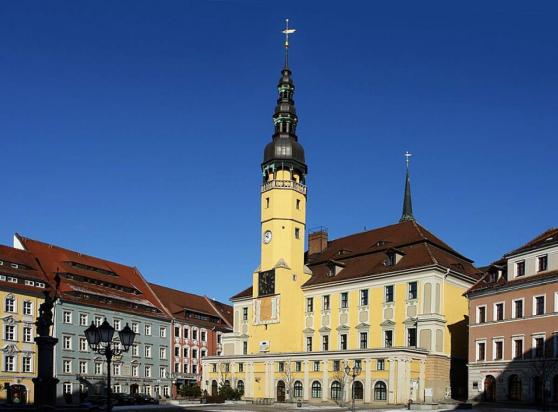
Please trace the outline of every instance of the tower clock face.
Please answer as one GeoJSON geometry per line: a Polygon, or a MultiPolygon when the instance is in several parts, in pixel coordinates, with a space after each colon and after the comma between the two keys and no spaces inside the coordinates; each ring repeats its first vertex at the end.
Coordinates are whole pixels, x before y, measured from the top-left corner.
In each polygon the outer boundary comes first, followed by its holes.
{"type": "Polygon", "coordinates": [[[261,296],[270,295],[275,293],[275,275],[274,270],[269,270],[271,271],[260,272],[258,282],[258,295],[261,296]]]}
{"type": "Polygon", "coordinates": [[[270,243],[272,239],[272,232],[268,230],[266,231],[265,232],[263,238],[263,242],[266,244],[270,243]]]}

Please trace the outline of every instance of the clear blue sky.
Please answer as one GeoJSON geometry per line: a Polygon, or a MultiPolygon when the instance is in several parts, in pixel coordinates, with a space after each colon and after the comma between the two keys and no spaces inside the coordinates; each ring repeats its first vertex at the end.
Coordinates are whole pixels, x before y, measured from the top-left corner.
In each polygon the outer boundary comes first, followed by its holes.
{"type": "Polygon", "coordinates": [[[412,185],[415,214],[419,222],[481,266],[557,223],[556,161],[558,145],[558,3],[550,1],[526,2],[370,1],[354,2],[234,0],[134,1],[0,1],[0,122],[2,177],[0,240],[10,245],[13,232],[139,267],[148,280],[225,300],[249,284],[252,270],[258,265],[260,246],[259,217],[260,164],[264,145],[270,140],[277,82],[282,62],[282,27],[287,16],[298,30],[291,42],[291,64],[297,89],[295,98],[300,119],[298,135],[306,150],[309,167],[308,227],[328,226],[331,238],[393,223],[400,217],[404,179],[404,150],[412,151],[412,185]]]}

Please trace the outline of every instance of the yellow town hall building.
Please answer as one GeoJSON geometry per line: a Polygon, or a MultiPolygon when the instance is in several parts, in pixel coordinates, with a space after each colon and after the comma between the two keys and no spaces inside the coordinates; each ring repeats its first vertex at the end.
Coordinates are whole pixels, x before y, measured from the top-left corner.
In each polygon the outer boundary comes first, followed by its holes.
{"type": "Polygon", "coordinates": [[[322,230],[309,235],[308,250],[305,254],[307,188],[305,182],[307,170],[303,148],[296,135],[297,117],[293,99],[294,85],[286,56],[278,87],[279,96],[273,117],[275,131],[271,142],[265,147],[261,191],[261,262],[253,274],[250,287],[231,298],[234,306],[234,332],[222,336],[222,356],[204,358],[202,388],[214,395],[222,384],[244,390],[244,399],[267,402],[300,400],[316,403],[348,401],[354,396],[357,402],[390,404],[442,400],[452,397],[466,397],[467,322],[468,304],[463,294],[478,278],[478,272],[471,262],[416,222],[412,212],[409,172],[407,167],[403,215],[399,223],[333,240],[322,230]]]}

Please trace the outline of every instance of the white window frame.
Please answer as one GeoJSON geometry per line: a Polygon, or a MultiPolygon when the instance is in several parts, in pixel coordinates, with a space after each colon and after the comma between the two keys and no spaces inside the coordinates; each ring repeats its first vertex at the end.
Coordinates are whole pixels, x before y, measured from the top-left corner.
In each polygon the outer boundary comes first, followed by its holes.
{"type": "Polygon", "coordinates": [[[151,324],[146,324],[144,327],[145,336],[151,336],[152,334],[152,329],[151,324]]]}
{"type": "Polygon", "coordinates": [[[139,365],[133,364],[131,367],[131,376],[134,377],[139,377],[139,365]]]}
{"type": "Polygon", "coordinates": [[[547,271],[548,271],[549,257],[549,255],[547,254],[541,254],[536,257],[536,273],[541,273],[547,271]],[[546,269],[544,270],[539,270],[540,263],[540,259],[544,257],[546,257],[547,265],[546,269]]]}
{"type": "Polygon", "coordinates": [[[22,359],[22,372],[27,373],[32,373],[33,371],[33,365],[32,358],[29,356],[23,356],[22,359]]]}
{"type": "Polygon", "coordinates": [[[521,319],[525,317],[526,308],[525,307],[525,298],[518,298],[512,300],[512,319],[521,319]],[[521,318],[518,318],[516,312],[516,306],[515,302],[517,302],[518,301],[522,301],[522,309],[523,313],[521,318]]]}
{"type": "Polygon", "coordinates": [[[18,329],[16,325],[10,325],[6,324],[4,328],[4,340],[11,341],[17,341],[17,329],[18,329]],[[10,332],[7,332],[9,328],[10,332]]]}
{"type": "Polygon", "coordinates": [[[526,261],[524,260],[519,260],[514,263],[514,277],[517,277],[526,276],[526,261]],[[520,263],[523,263],[524,267],[524,271],[523,275],[518,275],[518,268],[520,263]]]}
{"type": "Polygon", "coordinates": [[[72,360],[63,360],[63,372],[71,374],[73,369],[72,360]],[[68,366],[70,367],[67,367],[68,366]]]}
{"type": "Polygon", "coordinates": [[[12,355],[4,355],[4,371],[9,372],[15,372],[16,370],[16,356],[12,355]],[[10,362],[8,362],[8,359],[10,359],[10,362]]]}
{"type": "Polygon", "coordinates": [[[144,354],[145,358],[152,358],[152,346],[146,344],[144,347],[144,354]]]}
{"type": "Polygon", "coordinates": [[[67,335],[64,335],[63,338],[63,349],[66,350],[72,350],[72,345],[73,347],[72,341],[72,337],[67,335]],[[67,344],[68,342],[68,346],[67,344]]]}
{"type": "Polygon", "coordinates": [[[160,347],[160,359],[165,359],[167,358],[166,353],[166,347],[160,347]]]}
{"type": "Polygon", "coordinates": [[[29,343],[33,342],[33,332],[31,327],[24,327],[23,330],[23,342],[29,343]]]}
{"type": "Polygon", "coordinates": [[[131,324],[131,328],[134,333],[139,334],[139,323],[137,322],[132,322],[131,324]]]}
{"type": "Polygon", "coordinates": [[[103,363],[101,362],[95,362],[95,366],[94,369],[95,375],[102,375],[103,373],[103,363]]]}
{"type": "Polygon", "coordinates": [[[88,314],[80,313],[79,317],[80,319],[80,326],[88,326],[88,314]]]}
{"type": "Polygon", "coordinates": [[[495,361],[504,361],[505,357],[505,345],[504,338],[502,337],[496,337],[492,339],[492,360],[495,361]],[[500,359],[496,359],[496,343],[498,343],[501,342],[502,344],[502,358],[500,359]]]}
{"type": "Polygon", "coordinates": [[[88,350],[88,346],[87,341],[85,337],[79,337],[79,351],[83,352],[87,352],[88,350]]]}
{"type": "Polygon", "coordinates": [[[95,326],[100,326],[102,324],[103,320],[102,316],[100,316],[96,315],[94,318],[94,322],[95,326]]]}
{"type": "Polygon", "coordinates": [[[116,332],[120,331],[122,327],[122,323],[121,319],[113,319],[113,326],[116,332]]]}
{"type": "Polygon", "coordinates": [[[165,327],[160,327],[160,337],[165,338],[166,338],[167,332],[167,328],[165,327]]]}
{"type": "Polygon", "coordinates": [[[547,313],[546,308],[547,299],[546,298],[546,294],[538,294],[540,295],[533,296],[532,299],[532,316],[539,316],[544,315],[547,313]],[[536,314],[536,298],[538,298],[539,297],[543,297],[544,302],[543,309],[543,313],[539,315],[536,314]]]}
{"type": "Polygon", "coordinates": [[[499,301],[501,302],[495,302],[493,305],[493,321],[498,321],[497,316],[497,305],[502,304],[503,309],[502,312],[503,316],[502,320],[505,320],[506,318],[506,306],[504,301],[499,301]]]}
{"type": "Polygon", "coordinates": [[[151,376],[151,366],[149,365],[145,365],[144,368],[144,374],[146,378],[150,378],[151,376]]]}
{"type": "Polygon", "coordinates": [[[72,324],[72,312],[70,311],[63,311],[63,323],[66,324],[72,324]]]}
{"type": "Polygon", "coordinates": [[[543,331],[539,333],[535,333],[530,336],[532,336],[531,341],[531,348],[532,358],[535,359],[541,359],[536,357],[536,339],[541,338],[543,339],[543,343],[542,352],[544,358],[546,351],[547,344],[546,339],[546,335],[543,331]]]}
{"type": "Polygon", "coordinates": [[[477,305],[476,310],[476,323],[479,324],[485,323],[488,321],[488,317],[487,306],[486,304],[482,305],[477,305]],[[483,308],[484,308],[484,322],[481,323],[480,320],[480,309],[483,308]]]}
{"type": "Polygon", "coordinates": [[[80,361],[79,364],[79,368],[80,374],[88,374],[88,362],[86,361],[80,361]]]}
{"type": "Polygon", "coordinates": [[[23,302],[23,315],[25,315],[29,316],[33,315],[33,303],[30,301],[27,300],[23,302]],[[27,309],[29,310],[26,310],[27,309]]]}
{"type": "Polygon", "coordinates": [[[72,394],[73,392],[73,386],[71,382],[64,382],[63,385],[63,390],[64,394],[72,394]]]}

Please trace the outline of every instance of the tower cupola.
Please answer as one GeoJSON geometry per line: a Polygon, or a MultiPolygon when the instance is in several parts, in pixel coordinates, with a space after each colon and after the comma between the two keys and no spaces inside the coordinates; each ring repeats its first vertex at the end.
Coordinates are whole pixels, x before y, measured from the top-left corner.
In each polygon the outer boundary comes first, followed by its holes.
{"type": "Polygon", "coordinates": [[[285,61],[278,84],[278,97],[277,102],[273,116],[274,130],[272,141],[265,146],[262,167],[265,177],[268,173],[272,173],[278,169],[290,169],[297,172],[302,181],[307,172],[307,167],[305,161],[304,149],[298,141],[296,130],[298,119],[293,98],[295,87],[292,77],[292,73],[288,65],[288,49],[289,45],[288,36],[294,32],[294,29],[289,29],[287,19],[287,27],[283,32],[285,35],[285,61]]]}

